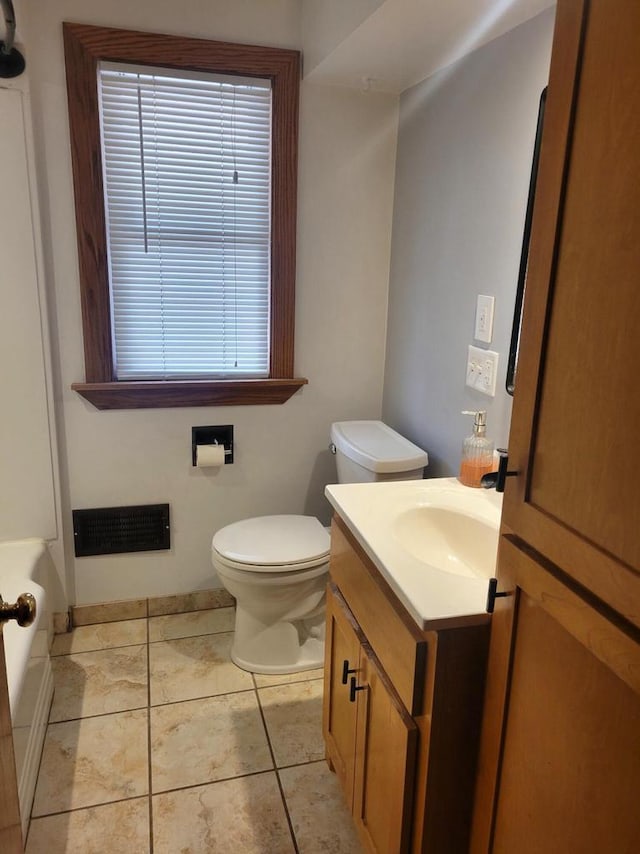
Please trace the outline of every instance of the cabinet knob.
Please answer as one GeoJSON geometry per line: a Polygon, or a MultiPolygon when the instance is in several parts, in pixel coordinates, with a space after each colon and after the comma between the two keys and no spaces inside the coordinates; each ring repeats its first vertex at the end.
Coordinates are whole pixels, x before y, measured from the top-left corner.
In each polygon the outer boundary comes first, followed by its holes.
{"type": "Polygon", "coordinates": [[[352,676],[350,682],[350,691],[349,696],[350,702],[356,702],[356,692],[359,691],[365,690],[366,685],[361,686],[357,686],[356,681],[356,677],[352,676]]]}
{"type": "Polygon", "coordinates": [[[352,674],[357,672],[357,669],[349,669],[349,661],[345,659],[343,662],[342,675],[342,684],[345,685],[348,683],[348,675],[352,674]]]}

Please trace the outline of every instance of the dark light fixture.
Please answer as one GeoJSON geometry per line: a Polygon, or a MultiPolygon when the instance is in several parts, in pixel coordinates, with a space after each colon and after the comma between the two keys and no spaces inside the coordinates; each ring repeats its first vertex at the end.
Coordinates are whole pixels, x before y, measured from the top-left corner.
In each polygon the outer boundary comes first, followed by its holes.
{"type": "Polygon", "coordinates": [[[19,76],[25,69],[25,60],[22,54],[13,46],[16,26],[15,21],[15,15],[12,0],[0,0],[0,5],[4,19],[6,31],[4,41],[0,41],[0,78],[11,78],[19,76]]]}

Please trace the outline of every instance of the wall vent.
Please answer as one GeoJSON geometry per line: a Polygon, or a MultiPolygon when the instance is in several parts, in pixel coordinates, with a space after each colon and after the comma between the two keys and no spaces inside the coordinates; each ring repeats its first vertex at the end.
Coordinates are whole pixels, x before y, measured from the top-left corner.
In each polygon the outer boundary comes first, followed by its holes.
{"type": "Polygon", "coordinates": [[[170,549],[170,539],[169,504],[126,506],[77,510],[73,510],[73,520],[75,551],[77,557],[108,554],[170,549]]]}

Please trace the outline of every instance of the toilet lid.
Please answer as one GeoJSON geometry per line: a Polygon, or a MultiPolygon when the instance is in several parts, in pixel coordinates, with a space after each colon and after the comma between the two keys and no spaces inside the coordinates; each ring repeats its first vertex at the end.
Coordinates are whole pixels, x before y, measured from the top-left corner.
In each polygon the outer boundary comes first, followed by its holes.
{"type": "Polygon", "coordinates": [[[330,538],[326,530],[315,517],[292,515],[280,515],[259,517],[243,520],[224,527],[215,534],[212,541],[212,548],[222,557],[239,564],[250,564],[254,570],[264,567],[264,571],[281,571],[289,565],[294,570],[301,565],[325,559],[329,552],[330,538]]]}

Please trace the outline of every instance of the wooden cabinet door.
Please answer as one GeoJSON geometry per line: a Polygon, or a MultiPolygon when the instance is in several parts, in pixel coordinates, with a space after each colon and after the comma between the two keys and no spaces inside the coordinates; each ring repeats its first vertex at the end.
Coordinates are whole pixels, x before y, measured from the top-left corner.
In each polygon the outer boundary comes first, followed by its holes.
{"type": "Polygon", "coordinates": [[[362,637],[356,622],[334,585],[330,583],[327,593],[327,614],[325,652],[325,677],[323,708],[323,731],[328,761],[339,778],[349,809],[353,810],[354,767],[356,744],[356,703],[349,701],[349,680],[352,674],[359,678],[359,662],[362,637]],[[348,671],[346,684],[342,681],[346,661],[348,671]]]}
{"type": "Polygon", "coordinates": [[[528,553],[503,536],[499,560],[511,595],[499,601],[493,619],[484,725],[471,851],[475,854],[604,854],[634,854],[640,850],[640,813],[637,800],[640,789],[640,649],[637,632],[589,595],[579,595],[553,573],[552,565],[544,566],[528,553]]]}
{"type": "Polygon", "coordinates": [[[639,334],[640,288],[640,5],[637,0],[559,0],[541,150],[509,451],[509,468],[519,473],[507,481],[503,519],[507,527],[634,624],[640,628],[640,454],[636,453],[640,424],[639,334]]]}
{"type": "Polygon", "coordinates": [[[417,745],[417,728],[384,673],[370,648],[362,646],[357,698],[357,743],[353,810],[357,828],[366,849],[377,854],[400,854],[409,850],[412,814],[411,810],[417,745]]]}

